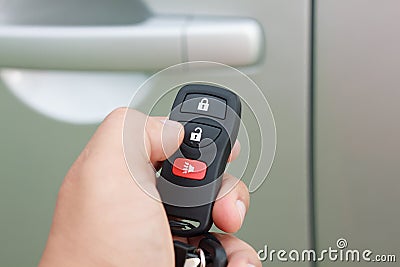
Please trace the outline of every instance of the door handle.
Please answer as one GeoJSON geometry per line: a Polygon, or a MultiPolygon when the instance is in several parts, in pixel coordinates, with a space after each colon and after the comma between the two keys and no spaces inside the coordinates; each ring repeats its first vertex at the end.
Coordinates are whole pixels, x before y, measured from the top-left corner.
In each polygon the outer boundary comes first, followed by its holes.
{"type": "Polygon", "coordinates": [[[113,70],[146,71],[159,69],[182,62],[198,60],[214,61],[234,66],[243,66],[255,64],[261,57],[264,45],[262,28],[255,20],[244,18],[227,18],[154,16],[141,23],[130,25],[104,26],[38,26],[16,25],[0,25],[0,68],[23,68],[73,70],[113,70]]]}

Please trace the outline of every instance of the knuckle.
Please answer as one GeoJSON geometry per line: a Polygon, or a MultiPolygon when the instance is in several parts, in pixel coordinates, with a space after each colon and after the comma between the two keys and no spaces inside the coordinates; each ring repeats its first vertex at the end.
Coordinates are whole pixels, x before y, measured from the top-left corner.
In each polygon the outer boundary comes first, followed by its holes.
{"type": "Polygon", "coordinates": [[[247,210],[249,207],[250,199],[250,195],[247,187],[245,183],[241,181],[239,181],[236,187],[237,193],[238,191],[239,198],[241,198],[244,202],[246,206],[247,210]]]}
{"type": "Polygon", "coordinates": [[[237,185],[237,188],[240,193],[245,195],[248,196],[249,194],[248,188],[246,184],[242,181],[240,180],[237,185]]]}
{"type": "Polygon", "coordinates": [[[119,121],[123,120],[123,119],[128,111],[128,108],[126,107],[119,107],[115,109],[110,113],[108,114],[104,120],[104,122],[113,121],[119,121]]]}

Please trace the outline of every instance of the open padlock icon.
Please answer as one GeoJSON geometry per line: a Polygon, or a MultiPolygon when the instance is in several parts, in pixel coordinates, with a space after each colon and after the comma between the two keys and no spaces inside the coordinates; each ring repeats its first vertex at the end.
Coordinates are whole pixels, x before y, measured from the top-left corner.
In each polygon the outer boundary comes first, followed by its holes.
{"type": "Polygon", "coordinates": [[[208,111],[209,106],[208,99],[206,98],[202,98],[198,104],[198,108],[197,109],[201,111],[208,111]]]}
{"type": "Polygon", "coordinates": [[[191,131],[190,140],[193,141],[200,142],[202,133],[202,129],[200,127],[196,127],[192,133],[191,131]]]}

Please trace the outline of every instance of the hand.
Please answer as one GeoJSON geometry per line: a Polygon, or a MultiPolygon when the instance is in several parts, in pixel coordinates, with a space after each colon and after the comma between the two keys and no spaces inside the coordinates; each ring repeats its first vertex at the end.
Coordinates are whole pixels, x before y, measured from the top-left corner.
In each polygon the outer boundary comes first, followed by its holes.
{"type": "MultiPolygon", "coordinates": [[[[124,123],[126,128],[124,135],[133,143],[125,144],[126,151],[134,161],[135,169],[132,174],[146,184],[145,187],[156,193],[154,168],[158,168],[161,162],[177,150],[183,139],[183,127],[178,123],[158,117],[149,117],[135,110],[117,109],[105,119],[70,169],[65,178],[59,192],[50,233],[39,266],[82,266],[86,267],[95,266],[174,266],[173,238],[171,235],[166,214],[161,203],[144,192],[132,178],[125,161],[122,137],[124,123]],[[162,145],[160,131],[167,141],[162,145]]],[[[222,187],[231,186],[236,183],[235,188],[214,204],[213,219],[217,227],[226,232],[235,232],[240,228],[249,204],[249,194],[245,185],[229,175],[225,175],[222,187]]],[[[230,267],[241,266],[261,266],[254,250],[244,242],[229,234],[217,234],[227,252],[230,267]]],[[[239,146],[235,145],[231,155],[231,160],[239,153],[239,146]]]]}

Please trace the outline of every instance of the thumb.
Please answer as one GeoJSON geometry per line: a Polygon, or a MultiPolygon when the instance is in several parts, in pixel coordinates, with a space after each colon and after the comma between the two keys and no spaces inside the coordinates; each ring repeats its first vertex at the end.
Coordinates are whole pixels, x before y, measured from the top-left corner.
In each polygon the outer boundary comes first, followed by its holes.
{"type": "Polygon", "coordinates": [[[148,152],[151,163],[156,167],[160,164],[159,163],[165,160],[174,153],[178,149],[182,142],[184,137],[184,129],[182,125],[178,122],[170,120],[164,117],[148,117],[148,119],[145,127],[147,135],[147,139],[150,144],[146,146],[149,150],[148,152]]]}

